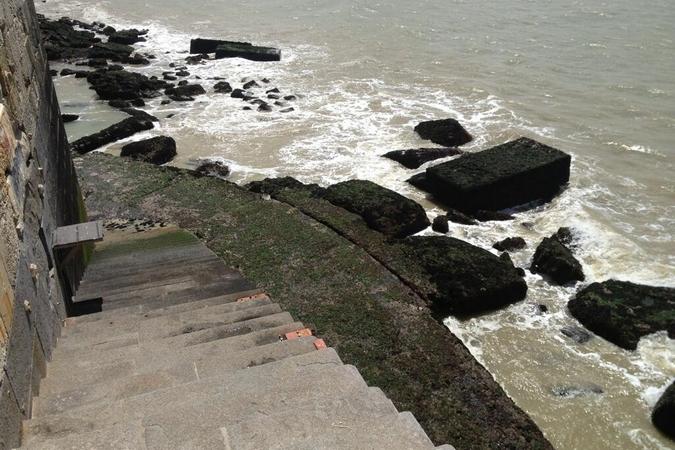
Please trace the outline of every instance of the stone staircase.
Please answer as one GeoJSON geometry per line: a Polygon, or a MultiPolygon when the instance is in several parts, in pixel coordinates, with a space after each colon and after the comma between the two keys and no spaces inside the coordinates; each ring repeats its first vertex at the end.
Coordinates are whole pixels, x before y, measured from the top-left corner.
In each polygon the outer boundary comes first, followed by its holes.
{"type": "Polygon", "coordinates": [[[98,245],[74,301],[83,304],[93,300],[101,312],[69,318],[33,403],[32,418],[24,423],[23,448],[43,449],[452,449],[448,446],[435,447],[411,413],[398,411],[380,389],[368,386],[355,367],[343,364],[334,349],[324,347],[323,341],[304,331],[305,327],[237,272],[225,267],[221,260],[190,234],[173,227],[156,227],[141,231],[134,227],[107,233],[105,240],[98,245]]]}

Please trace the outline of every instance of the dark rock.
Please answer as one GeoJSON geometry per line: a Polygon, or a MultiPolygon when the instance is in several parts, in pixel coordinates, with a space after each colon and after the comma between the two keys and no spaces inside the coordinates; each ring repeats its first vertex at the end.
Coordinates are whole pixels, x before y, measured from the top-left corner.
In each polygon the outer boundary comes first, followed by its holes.
{"type": "Polygon", "coordinates": [[[238,57],[255,61],[279,61],[281,58],[281,51],[275,48],[249,45],[243,45],[239,43],[228,43],[219,45],[216,49],[215,54],[215,59],[238,57]]]}
{"type": "Polygon", "coordinates": [[[221,45],[232,44],[243,46],[251,46],[251,43],[241,42],[228,41],[224,40],[206,39],[196,38],[198,39],[192,39],[190,45],[190,53],[195,54],[205,54],[212,53],[216,52],[217,47],[221,45]]]}
{"type": "Polygon", "coordinates": [[[469,142],[474,138],[467,132],[457,120],[453,119],[443,119],[439,120],[428,121],[419,123],[414,129],[421,138],[429,140],[439,145],[446,147],[453,147],[460,146],[469,142]]]}
{"type": "Polygon", "coordinates": [[[92,32],[88,31],[76,30],[73,27],[73,22],[65,18],[55,21],[48,19],[43,16],[38,17],[42,40],[48,60],[85,58],[88,48],[101,40],[92,32]]]}
{"type": "Polygon", "coordinates": [[[206,54],[196,54],[198,55],[194,55],[186,57],[185,60],[189,65],[202,64],[203,59],[204,60],[208,60],[209,56],[206,54]]]}
{"type": "Polygon", "coordinates": [[[252,80],[247,82],[241,87],[245,90],[248,90],[252,88],[256,88],[260,87],[258,83],[254,80],[252,80]]]}
{"type": "Polygon", "coordinates": [[[85,74],[85,76],[93,72],[78,70],[74,70],[69,68],[65,68],[61,70],[60,75],[63,76],[76,75],[76,78],[78,74],[85,74]]]}
{"type": "Polygon", "coordinates": [[[87,153],[112,142],[129,137],[138,132],[150,129],[154,127],[152,121],[138,119],[134,117],[130,117],[101,131],[91,135],[80,138],[71,144],[71,150],[81,154],[87,153]]]}
{"type": "Polygon", "coordinates": [[[559,397],[571,398],[593,394],[601,394],[604,392],[601,386],[592,384],[585,386],[557,386],[551,389],[552,394],[559,397]]]}
{"type": "Polygon", "coordinates": [[[437,286],[439,293],[432,299],[434,308],[441,314],[451,313],[461,315],[472,314],[492,310],[524,299],[527,291],[527,284],[517,273],[516,269],[510,262],[499,258],[488,251],[457,239],[445,236],[412,236],[403,241],[408,244],[410,257],[419,264],[431,275],[431,279],[437,286]]]}
{"type": "Polygon", "coordinates": [[[305,184],[291,177],[282,177],[280,178],[266,178],[260,181],[255,181],[248,183],[245,187],[253,192],[275,196],[280,192],[286,189],[307,190],[317,195],[322,195],[326,189],[324,189],[315,184],[305,184]]]}
{"type": "Polygon", "coordinates": [[[109,100],[108,105],[114,108],[127,108],[131,107],[131,103],[129,101],[123,100],[109,100]]]}
{"type": "Polygon", "coordinates": [[[538,304],[537,307],[539,311],[539,312],[544,313],[548,312],[548,307],[544,304],[538,304]]]}
{"type": "Polygon", "coordinates": [[[416,174],[409,178],[407,182],[421,190],[429,192],[432,186],[428,183],[426,172],[422,172],[417,174],[416,174]]]}
{"type": "Polygon", "coordinates": [[[172,100],[178,102],[182,102],[193,101],[195,100],[192,96],[173,94],[169,94],[168,97],[172,100]]]}
{"type": "Polygon", "coordinates": [[[229,167],[221,161],[215,160],[204,160],[199,164],[195,170],[202,175],[211,176],[224,179],[229,175],[230,171],[229,167]]]}
{"type": "Polygon", "coordinates": [[[548,238],[544,238],[537,248],[533,257],[530,269],[532,273],[538,273],[548,276],[555,283],[561,285],[578,281],[583,281],[585,278],[581,264],[574,256],[571,251],[558,237],[557,233],[548,238]]]}
{"type": "Polygon", "coordinates": [[[447,233],[449,232],[449,228],[448,217],[444,215],[440,215],[435,217],[432,223],[432,230],[433,230],[440,233],[447,233]]]}
{"type": "Polygon", "coordinates": [[[261,112],[270,112],[273,110],[272,106],[264,102],[260,103],[257,110],[261,112]]]}
{"type": "Polygon", "coordinates": [[[145,106],[145,102],[142,98],[139,98],[131,100],[131,104],[132,106],[141,107],[145,106]]]}
{"type": "Polygon", "coordinates": [[[520,237],[509,237],[505,239],[494,244],[492,247],[499,251],[509,251],[518,250],[526,247],[526,243],[524,239],[520,237]]]}
{"type": "Polygon", "coordinates": [[[112,43],[99,43],[94,44],[87,52],[87,56],[90,58],[98,58],[109,59],[118,62],[128,60],[134,49],[127,45],[112,43]]]}
{"type": "Polygon", "coordinates": [[[87,60],[87,64],[88,66],[97,68],[106,67],[108,64],[107,60],[102,58],[95,58],[87,60]]]}
{"type": "Polygon", "coordinates": [[[245,106],[241,109],[244,110],[251,110],[253,109],[249,106],[245,106]]]}
{"type": "Polygon", "coordinates": [[[297,100],[297,97],[294,95],[288,95],[283,97],[285,101],[286,100],[289,101],[293,101],[297,100]]]}
{"type": "Polygon", "coordinates": [[[140,120],[145,120],[154,122],[158,122],[159,120],[158,118],[144,111],[132,108],[121,108],[121,110],[127,114],[140,120]]]}
{"type": "Polygon", "coordinates": [[[537,200],[551,199],[569,179],[571,157],[560,151],[527,138],[522,138],[490,149],[475,153],[468,153],[456,159],[428,168],[423,188],[448,205],[463,211],[490,210],[494,211],[512,207],[537,200]]]}
{"type": "Polygon", "coordinates": [[[274,102],[274,104],[281,107],[285,107],[289,105],[288,104],[287,102],[277,100],[277,101],[274,102]]]}
{"type": "Polygon", "coordinates": [[[190,74],[191,73],[185,70],[181,70],[176,72],[176,76],[183,77],[189,76],[190,74]]]}
{"type": "Polygon", "coordinates": [[[587,342],[593,337],[590,333],[582,328],[577,326],[568,325],[560,329],[561,333],[576,342],[582,344],[587,342]]]}
{"type": "Polygon", "coordinates": [[[593,283],[580,291],[568,304],[569,312],[587,328],[596,334],[625,349],[635,350],[641,337],[662,330],[667,331],[670,338],[675,338],[675,288],[647,286],[623,281],[609,280],[601,283],[593,283]]]}
{"type": "Polygon", "coordinates": [[[327,188],[324,197],[328,201],[349,211],[361,216],[370,227],[392,238],[401,238],[418,232],[428,227],[430,223],[423,208],[412,200],[397,193],[366,180],[351,180],[333,185],[327,188]]]}
{"type": "Polygon", "coordinates": [[[473,218],[459,211],[452,209],[448,209],[446,216],[452,222],[461,224],[466,225],[476,225],[477,221],[473,218]]]}
{"type": "Polygon", "coordinates": [[[275,100],[278,100],[280,97],[280,95],[278,94],[267,94],[267,98],[275,100]]]}
{"type": "Polygon", "coordinates": [[[421,148],[419,149],[397,150],[386,153],[382,156],[398,162],[407,168],[414,169],[418,168],[423,164],[429,161],[450,156],[461,154],[464,153],[460,150],[455,148],[421,148]]]}
{"type": "Polygon", "coordinates": [[[140,42],[146,41],[146,39],[141,35],[141,31],[134,29],[127,30],[122,30],[114,32],[108,35],[108,42],[122,44],[127,45],[131,45],[140,42]]]}
{"type": "Polygon", "coordinates": [[[237,88],[232,91],[231,96],[231,97],[236,98],[247,100],[253,99],[254,97],[251,93],[237,88]]]}
{"type": "Polygon", "coordinates": [[[139,141],[130,143],[122,147],[121,152],[121,156],[129,158],[159,165],[164,164],[172,160],[176,155],[176,144],[173,138],[166,136],[159,136],[139,141]]]}
{"type": "Polygon", "coordinates": [[[152,80],[145,76],[139,73],[116,70],[112,71],[108,70],[98,70],[88,74],[87,79],[101,99],[110,100],[116,99],[123,100],[131,100],[143,97],[150,98],[157,96],[157,90],[165,88],[167,83],[161,80],[152,80]]]}
{"type": "Polygon", "coordinates": [[[282,109],[278,112],[284,113],[293,112],[294,110],[293,106],[288,108],[282,109]]]}
{"type": "Polygon", "coordinates": [[[171,81],[176,81],[177,79],[177,77],[170,75],[164,75],[163,78],[164,80],[171,81]]]}
{"type": "Polygon", "coordinates": [[[205,94],[206,92],[202,86],[198,84],[189,84],[181,86],[166,89],[165,93],[170,96],[179,96],[192,97],[190,96],[205,94]]]}
{"type": "Polygon", "coordinates": [[[133,56],[124,58],[120,61],[126,64],[135,65],[146,65],[150,64],[150,61],[146,58],[139,54],[134,54],[133,56]]]}
{"type": "Polygon", "coordinates": [[[116,29],[114,27],[110,26],[107,26],[102,29],[102,34],[108,35],[109,36],[115,33],[116,33],[116,29]]]}
{"type": "Polygon", "coordinates": [[[504,221],[513,220],[514,218],[513,216],[507,213],[499,211],[482,210],[478,210],[473,212],[473,217],[482,222],[489,221],[504,221]]]}
{"type": "Polygon", "coordinates": [[[661,397],[653,409],[651,417],[653,425],[670,438],[675,440],[675,381],[673,381],[661,397]]]}
{"type": "Polygon", "coordinates": [[[520,267],[516,267],[517,274],[522,278],[523,278],[527,275],[526,274],[524,269],[520,267]]]}
{"type": "Polygon", "coordinates": [[[163,100],[159,103],[162,105],[166,105],[171,103],[171,101],[169,100],[163,100]]]}
{"type": "Polygon", "coordinates": [[[279,89],[275,87],[275,88],[270,89],[266,91],[266,94],[276,93],[280,93],[280,91],[279,89]]]}
{"type": "Polygon", "coordinates": [[[61,114],[62,121],[65,123],[73,122],[74,121],[78,120],[80,116],[76,114],[61,114]]]}
{"type": "Polygon", "coordinates": [[[178,86],[185,86],[189,84],[190,83],[186,80],[182,80],[178,82],[178,86]]]}
{"type": "Polygon", "coordinates": [[[233,90],[231,86],[228,82],[224,81],[220,81],[214,85],[214,91],[218,93],[231,93],[233,90]]]}
{"type": "Polygon", "coordinates": [[[50,69],[49,71],[49,75],[53,77],[57,76],[58,75],[58,71],[54,70],[55,69],[50,69]]]}
{"type": "Polygon", "coordinates": [[[261,81],[262,82],[266,84],[268,84],[272,81],[270,79],[266,78],[262,78],[261,81]]]}

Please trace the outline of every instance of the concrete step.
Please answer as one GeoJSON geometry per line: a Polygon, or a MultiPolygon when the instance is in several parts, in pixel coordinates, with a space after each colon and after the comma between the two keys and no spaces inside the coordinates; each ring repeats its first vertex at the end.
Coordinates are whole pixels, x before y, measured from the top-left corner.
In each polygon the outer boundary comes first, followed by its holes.
{"type": "Polygon", "coordinates": [[[271,300],[266,295],[261,298],[243,302],[230,302],[212,305],[206,305],[198,302],[186,303],[184,308],[175,309],[162,315],[128,316],[123,316],[104,321],[81,323],[76,326],[64,327],[62,334],[61,341],[75,339],[84,340],[93,337],[110,337],[139,330],[140,324],[161,320],[166,317],[174,317],[187,318],[187,315],[208,314],[215,316],[255,307],[272,304],[271,300]]]}
{"type": "Polygon", "coordinates": [[[132,285],[150,279],[169,279],[187,273],[198,273],[203,271],[207,271],[217,270],[221,268],[226,268],[222,260],[214,256],[188,261],[187,263],[181,262],[172,262],[166,263],[141,270],[135,267],[123,273],[117,272],[104,272],[100,270],[94,271],[88,270],[85,275],[80,285],[82,287],[115,288],[132,285]]]}
{"type": "Polygon", "coordinates": [[[319,403],[306,410],[296,409],[291,413],[269,414],[258,412],[243,418],[236,423],[221,428],[221,433],[225,439],[225,448],[235,448],[239,450],[282,449],[330,450],[334,449],[411,450],[433,450],[434,446],[425,434],[411,433],[409,425],[411,415],[407,413],[380,414],[370,411],[365,401],[356,402],[353,407],[348,407],[334,398],[323,404],[319,403]]]}
{"type": "Polygon", "coordinates": [[[225,346],[233,352],[259,345],[263,345],[277,341],[279,335],[302,328],[302,323],[294,321],[288,312],[264,317],[171,338],[146,342],[138,345],[119,348],[102,352],[92,351],[56,358],[47,366],[47,377],[42,381],[40,390],[44,394],[72,388],[82,385],[105,381],[142,372],[144,367],[150,367],[150,360],[168,360],[173,356],[177,357],[184,351],[198,351],[197,347],[206,346],[206,352],[210,351],[208,345],[225,346]]]}
{"type": "Polygon", "coordinates": [[[156,317],[165,314],[171,314],[175,312],[181,312],[202,307],[233,302],[240,298],[264,293],[261,289],[255,289],[238,293],[216,296],[188,303],[182,303],[175,305],[165,306],[161,303],[151,302],[128,307],[115,309],[111,311],[104,311],[97,313],[68,318],[66,321],[66,327],[72,327],[77,324],[95,322],[102,320],[118,320],[122,321],[127,318],[140,317],[156,317]]]}
{"type": "Polygon", "coordinates": [[[195,282],[207,284],[223,278],[234,277],[242,277],[239,273],[226,267],[221,261],[215,261],[208,264],[191,265],[189,268],[172,266],[172,270],[163,270],[159,273],[154,271],[139,271],[136,275],[107,281],[91,282],[85,278],[78,288],[77,297],[114,297],[129,293],[178,283],[191,280],[195,282]]]}
{"type": "Polygon", "coordinates": [[[51,414],[58,414],[87,404],[101,401],[110,402],[139,395],[156,390],[215,377],[250,367],[271,363],[290,357],[318,350],[314,346],[315,337],[305,337],[288,341],[279,341],[265,345],[248,348],[237,352],[222,344],[199,349],[200,346],[190,347],[178,357],[174,356],[169,359],[156,359],[150,364],[137,365],[140,373],[125,377],[117,377],[111,380],[80,386],[75,389],[49,394],[43,392],[40,396],[34,399],[33,408],[33,418],[51,414]]]}
{"type": "Polygon", "coordinates": [[[320,380],[330,380],[331,395],[343,396],[365,389],[365,384],[353,367],[343,366],[333,349],[325,349],[312,352],[209,379],[160,390],[113,402],[100,402],[69,410],[60,414],[43,416],[25,422],[24,431],[25,443],[33,444],[68,435],[99,430],[116,423],[144,419],[143,425],[154,429],[161,428],[179,427],[181,422],[206,421],[217,415],[236,417],[259,410],[275,410],[291,408],[296,403],[296,399],[308,393],[323,392],[308,388],[320,380]]]}
{"type": "Polygon", "coordinates": [[[104,297],[102,307],[103,310],[115,309],[147,303],[156,301],[162,303],[166,306],[182,303],[196,301],[216,296],[241,292],[251,290],[256,288],[252,283],[238,276],[222,277],[215,282],[187,288],[165,292],[158,296],[149,299],[147,295],[139,294],[110,297],[104,297]]]}
{"type": "Polygon", "coordinates": [[[114,329],[108,333],[105,329],[99,334],[88,332],[81,335],[74,335],[68,336],[59,341],[55,358],[65,354],[76,353],[83,349],[108,349],[122,347],[157,339],[167,338],[179,335],[191,333],[211,328],[276,314],[282,312],[280,305],[269,303],[226,313],[218,312],[225,307],[219,305],[192,311],[171,315],[152,318],[139,322],[134,331],[126,331],[116,334],[114,329]]]}
{"type": "Polygon", "coordinates": [[[145,443],[145,428],[141,424],[141,420],[118,423],[114,425],[86,433],[70,434],[45,441],[38,442],[31,444],[24,444],[19,448],[27,450],[63,450],[67,449],[74,450],[147,450],[145,443]]]}

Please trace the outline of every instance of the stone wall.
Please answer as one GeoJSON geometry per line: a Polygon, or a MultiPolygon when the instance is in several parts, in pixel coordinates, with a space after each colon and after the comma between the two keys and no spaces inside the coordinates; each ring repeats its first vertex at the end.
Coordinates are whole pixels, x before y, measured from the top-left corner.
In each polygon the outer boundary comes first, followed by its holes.
{"type": "Polygon", "coordinates": [[[51,249],[52,234],[56,227],[79,222],[86,218],[55,94],[49,73],[45,55],[40,43],[38,26],[32,0],[1,0],[0,8],[0,235],[0,361],[0,450],[20,444],[21,421],[31,416],[31,399],[36,394],[67,310],[67,302],[84,267],[83,252],[69,255],[67,265],[57,263],[65,255],[54,255],[51,249]]]}

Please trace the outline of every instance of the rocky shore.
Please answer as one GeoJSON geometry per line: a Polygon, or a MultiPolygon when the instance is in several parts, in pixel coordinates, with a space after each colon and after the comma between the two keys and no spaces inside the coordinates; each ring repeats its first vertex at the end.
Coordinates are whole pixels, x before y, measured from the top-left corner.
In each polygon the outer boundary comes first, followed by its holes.
{"type": "MultiPolygon", "coordinates": [[[[289,177],[261,180],[242,187],[223,181],[230,169],[214,161],[206,161],[193,172],[167,167],[158,169],[126,158],[165,165],[180,151],[171,137],[162,136],[125,145],[120,159],[93,154],[77,159],[85,195],[93,217],[143,217],[175,223],[196,233],[227,261],[268,290],[302,320],[310,324],[365,374],[367,381],[381,386],[399,407],[413,411],[435,442],[451,442],[459,448],[551,448],[542,434],[440,321],[450,314],[464,319],[524,300],[527,294],[526,271],[540,275],[546,283],[578,288],[568,310],[585,328],[627,350],[635,350],[641,336],[662,330],[675,339],[675,289],[612,280],[586,285],[584,269],[577,257],[574,231],[564,226],[538,244],[505,235],[490,251],[451,236],[449,221],[465,225],[512,220],[515,212],[544,204],[565,190],[571,174],[571,155],[527,137],[474,153],[458,149],[474,138],[455,118],[421,121],[413,132],[441,147],[395,150],[382,154],[412,171],[440,158],[446,160],[411,176],[409,182],[446,211],[431,222],[421,204],[367,180],[351,180],[329,186],[308,185],[289,177]],[[537,246],[529,267],[516,267],[508,253],[537,246]]],[[[158,119],[141,110],[147,101],[160,98],[162,103],[189,102],[208,91],[189,74],[188,65],[206,64],[216,58],[237,57],[263,62],[280,60],[280,50],[250,43],[196,38],[190,44],[190,55],[159,75],[148,77],[123,67],[148,64],[154,55],[136,52],[132,45],[145,39],[146,30],[117,30],[104,24],[40,19],[49,59],[71,62],[87,69],[66,69],[59,75],[85,78],[101,100],[130,115],[123,121],[72,143],[72,150],[80,155],[152,128],[158,119]]],[[[241,99],[245,110],[291,112],[298,95],[279,92],[267,78],[230,80],[214,77],[212,92],[241,99]]],[[[561,331],[582,345],[592,335],[578,326],[561,331]]],[[[663,430],[663,413],[655,411],[654,423],[663,430]]]]}

